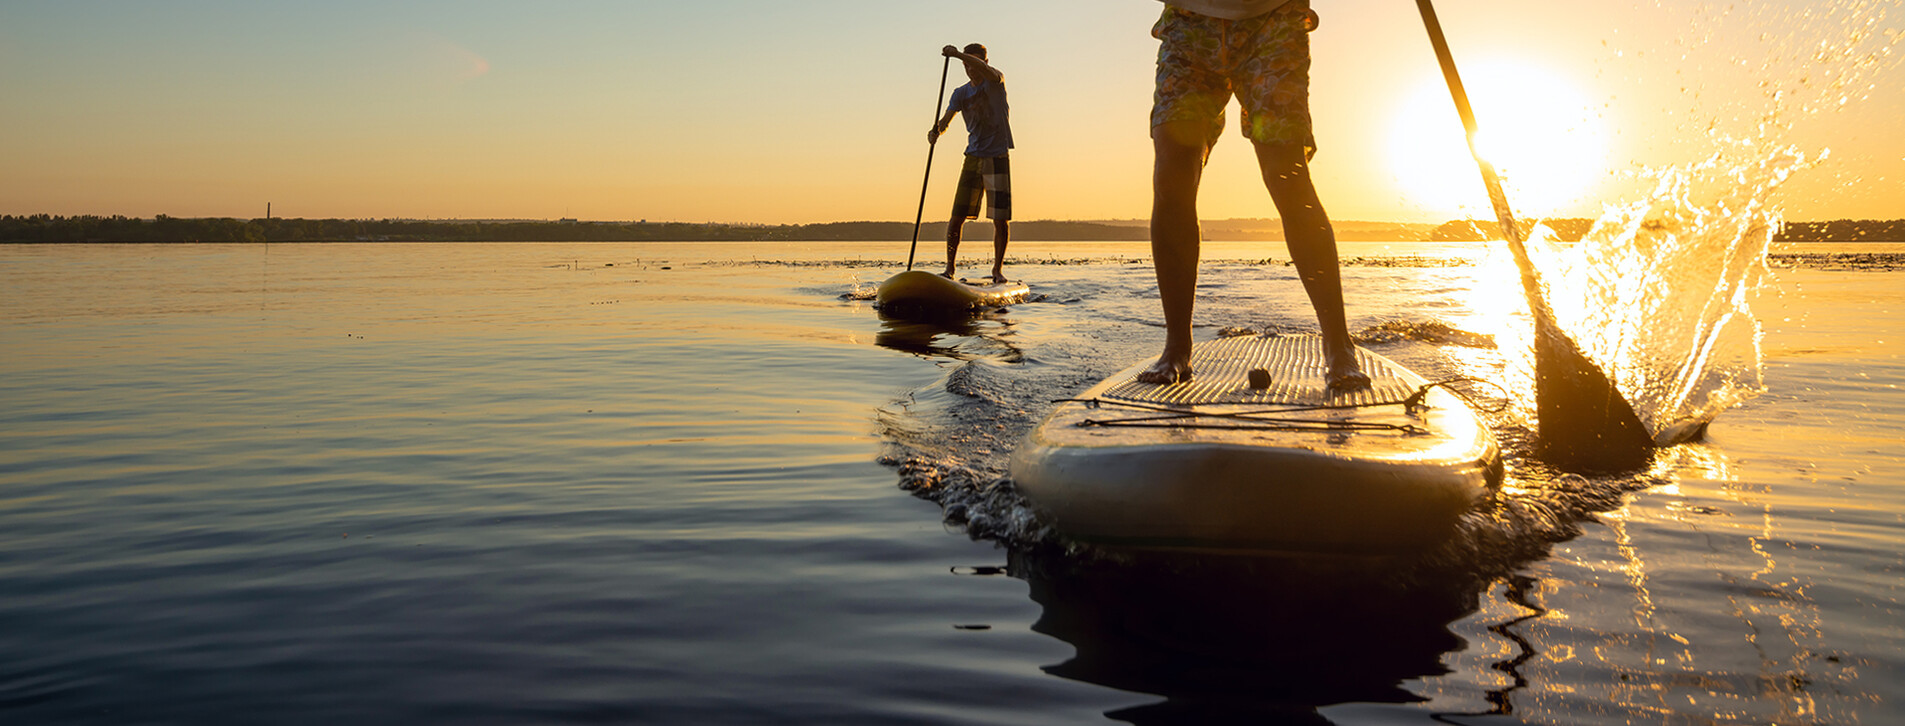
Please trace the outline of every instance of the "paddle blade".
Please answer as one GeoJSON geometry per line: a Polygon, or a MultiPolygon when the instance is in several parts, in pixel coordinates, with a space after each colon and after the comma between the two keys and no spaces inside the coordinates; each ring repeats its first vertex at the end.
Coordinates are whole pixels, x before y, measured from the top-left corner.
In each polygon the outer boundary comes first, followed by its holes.
{"type": "Polygon", "coordinates": [[[1589,360],[1563,333],[1544,325],[1536,334],[1535,354],[1538,433],[1544,459],[1564,469],[1579,472],[1622,472],[1640,469],[1650,463],[1655,443],[1631,406],[1596,364],[1589,360]]]}

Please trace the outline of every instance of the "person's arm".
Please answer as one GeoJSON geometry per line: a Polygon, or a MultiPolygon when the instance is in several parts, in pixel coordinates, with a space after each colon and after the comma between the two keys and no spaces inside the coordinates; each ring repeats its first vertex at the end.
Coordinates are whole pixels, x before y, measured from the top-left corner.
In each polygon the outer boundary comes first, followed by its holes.
{"type": "Polygon", "coordinates": [[[989,82],[997,82],[1003,78],[1003,73],[990,65],[984,60],[964,53],[955,46],[947,45],[942,50],[942,55],[962,60],[969,71],[975,72],[989,82]]]}
{"type": "Polygon", "coordinates": [[[937,138],[949,127],[953,119],[958,112],[957,109],[949,108],[941,119],[935,124],[934,128],[930,129],[927,136],[929,144],[936,143],[937,138]]]}

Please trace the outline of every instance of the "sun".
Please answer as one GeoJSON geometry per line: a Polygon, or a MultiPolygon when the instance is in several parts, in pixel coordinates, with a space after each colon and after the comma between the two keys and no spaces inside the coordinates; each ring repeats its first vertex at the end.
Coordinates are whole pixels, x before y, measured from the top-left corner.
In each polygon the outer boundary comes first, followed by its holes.
{"type": "MultiPolygon", "coordinates": [[[[1462,78],[1478,121],[1477,147],[1501,172],[1510,205],[1518,215],[1548,215],[1579,207],[1607,175],[1608,139],[1601,117],[1583,95],[1560,76],[1526,64],[1495,62],[1462,66],[1462,78]]],[[[1391,134],[1389,154],[1397,181],[1410,202],[1434,213],[1492,218],[1489,202],[1446,84],[1439,75],[1425,80],[1400,101],[1391,134]]]]}

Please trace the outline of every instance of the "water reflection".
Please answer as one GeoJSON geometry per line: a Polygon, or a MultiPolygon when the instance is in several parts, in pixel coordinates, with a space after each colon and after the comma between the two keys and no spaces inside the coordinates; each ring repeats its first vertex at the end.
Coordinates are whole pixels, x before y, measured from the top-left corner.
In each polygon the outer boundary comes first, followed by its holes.
{"type": "Polygon", "coordinates": [[[1404,681],[1446,673],[1442,655],[1466,646],[1447,626],[1475,612],[1486,582],[1468,577],[1398,585],[1388,562],[1364,558],[1319,562],[1261,558],[1201,558],[1196,560],[1104,562],[1030,552],[1012,552],[1009,571],[1029,584],[1031,597],[1044,608],[1032,629],[1075,646],[1073,658],[1043,668],[1053,675],[1121,690],[1163,696],[1162,701],[1107,713],[1110,718],[1135,724],[1226,723],[1249,719],[1282,723],[1330,723],[1316,709],[1343,702],[1407,703],[1425,700],[1402,687],[1404,681]]]}
{"type": "MultiPolygon", "coordinates": [[[[1863,663],[1856,654],[1834,648],[1825,634],[1830,628],[1820,606],[1851,587],[1813,578],[1802,553],[1819,547],[1797,544],[1791,527],[1779,521],[1780,503],[1791,509],[1806,506],[1762,483],[1742,482],[1725,452],[1702,442],[1665,448],[1651,471],[1631,480],[1619,505],[1596,513],[1588,532],[1527,569],[1542,574],[1537,587],[1523,588],[1485,596],[1484,611],[1492,610],[1496,600],[1511,602],[1529,614],[1515,619],[1492,618],[1487,630],[1514,643],[1522,656],[1490,663],[1517,687],[1487,694],[1492,710],[1442,715],[1525,714],[1550,721],[1558,713],[1577,723],[1627,723],[1639,720],[1733,723],[1851,723],[1880,696],[1858,680],[1863,663]]],[[[1457,656],[1450,661],[1472,671],[1478,659],[1457,656]]],[[[1460,686],[1440,686],[1459,695],[1460,686]]]]}
{"type": "Polygon", "coordinates": [[[1011,342],[1013,321],[1000,310],[950,316],[927,317],[880,314],[880,328],[875,337],[875,345],[923,356],[967,360],[983,357],[1006,363],[1019,362],[1023,357],[1023,351],[1011,342]],[[975,341],[989,349],[982,351],[973,350],[975,341]]]}
{"type": "Polygon", "coordinates": [[[1819,585],[1792,562],[1793,544],[1769,500],[1778,497],[1767,485],[1739,481],[1726,454],[1701,443],[1672,447],[1655,474],[1666,482],[1603,516],[1616,557],[1610,559],[1629,598],[1623,624],[1602,613],[1601,644],[1593,650],[1598,665],[1615,676],[1597,697],[1631,711],[1688,711],[1735,715],[1743,722],[1792,723],[1839,723],[1859,720],[1845,708],[1861,699],[1853,668],[1821,641],[1826,626],[1813,593],[1819,585]],[[1724,596],[1729,607],[1702,615],[1689,605],[1689,597],[1704,590],[1724,596]],[[1703,545],[1690,551],[1671,546],[1689,541],[1703,545]]]}

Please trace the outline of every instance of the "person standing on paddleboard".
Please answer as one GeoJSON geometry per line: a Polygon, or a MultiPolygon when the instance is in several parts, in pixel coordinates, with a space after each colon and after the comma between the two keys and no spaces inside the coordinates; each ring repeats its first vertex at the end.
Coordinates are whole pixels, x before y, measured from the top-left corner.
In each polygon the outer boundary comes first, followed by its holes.
{"type": "Polygon", "coordinates": [[[1368,388],[1370,379],[1357,365],[1353,340],[1348,336],[1334,232],[1312,184],[1308,163],[1316,148],[1308,105],[1309,34],[1319,23],[1307,0],[1164,0],[1167,6],[1151,33],[1161,41],[1151,122],[1155,156],[1151,242],[1166,327],[1165,347],[1157,362],[1139,375],[1139,380],[1160,384],[1191,379],[1192,317],[1201,239],[1196,204],[1202,170],[1224,126],[1224,109],[1233,94],[1241,101],[1243,133],[1252,141],[1264,181],[1281,218],[1290,255],[1318,317],[1328,369],[1325,377],[1332,392],[1368,388]]]}
{"type": "Polygon", "coordinates": [[[986,46],[973,42],[962,49],[947,44],[941,51],[944,56],[961,60],[970,81],[954,90],[945,112],[928,135],[929,143],[934,143],[949,126],[955,115],[963,113],[968,136],[965,160],[959,178],[947,231],[947,264],[943,275],[951,279],[955,272],[957,253],[965,221],[976,218],[982,194],[987,202],[987,216],[994,221],[994,262],[990,278],[996,283],[1006,282],[1002,267],[1009,238],[1009,222],[1011,218],[1011,191],[1008,152],[1014,146],[1008,119],[1007,95],[1002,72],[988,64],[986,46]]]}

